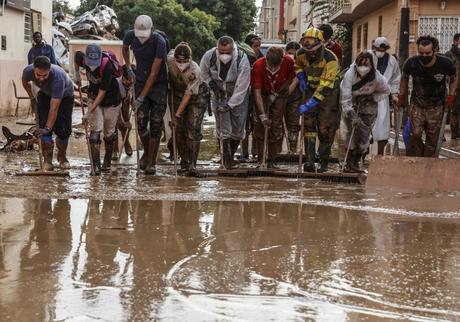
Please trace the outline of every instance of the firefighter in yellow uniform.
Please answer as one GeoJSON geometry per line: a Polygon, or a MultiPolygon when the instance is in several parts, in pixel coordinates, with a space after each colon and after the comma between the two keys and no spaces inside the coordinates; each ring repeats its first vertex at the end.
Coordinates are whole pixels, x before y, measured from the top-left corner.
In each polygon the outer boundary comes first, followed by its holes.
{"type": "Polygon", "coordinates": [[[340,68],[338,60],[333,52],[325,48],[323,33],[319,29],[311,27],[307,30],[302,42],[302,48],[297,51],[295,59],[296,74],[299,81],[299,88],[304,94],[303,104],[299,108],[299,112],[303,115],[305,123],[305,136],[304,141],[307,161],[304,165],[304,171],[311,172],[326,172],[328,168],[329,159],[336,132],[339,126],[341,111],[338,103],[339,99],[339,76],[340,68]],[[316,169],[315,161],[316,155],[316,139],[317,135],[319,139],[319,148],[320,168],[316,169]]]}

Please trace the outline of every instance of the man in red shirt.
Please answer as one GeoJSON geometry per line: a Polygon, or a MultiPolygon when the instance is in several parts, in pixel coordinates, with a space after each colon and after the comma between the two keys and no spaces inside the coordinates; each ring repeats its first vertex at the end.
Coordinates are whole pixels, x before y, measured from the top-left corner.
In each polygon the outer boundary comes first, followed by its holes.
{"type": "Polygon", "coordinates": [[[268,50],[266,57],[258,59],[253,67],[252,76],[252,86],[254,90],[254,96],[257,108],[256,113],[254,134],[257,140],[259,163],[261,162],[264,151],[264,140],[265,128],[269,128],[268,144],[268,159],[267,166],[273,169],[275,156],[281,152],[284,131],[283,128],[283,119],[288,97],[298,85],[298,81],[295,73],[294,60],[283,52],[282,48],[271,47],[268,50]]]}
{"type": "Polygon", "coordinates": [[[333,28],[328,24],[323,24],[317,29],[319,29],[324,32],[323,33],[325,44],[325,48],[329,49],[330,50],[337,56],[340,66],[341,70],[343,68],[342,64],[343,60],[343,49],[341,45],[336,41],[332,39],[333,33],[333,28]]]}

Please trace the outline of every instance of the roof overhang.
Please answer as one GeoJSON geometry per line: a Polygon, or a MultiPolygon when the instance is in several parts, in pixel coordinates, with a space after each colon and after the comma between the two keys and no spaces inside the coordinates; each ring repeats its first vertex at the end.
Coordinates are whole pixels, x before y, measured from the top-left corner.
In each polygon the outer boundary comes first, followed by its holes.
{"type": "Polygon", "coordinates": [[[348,23],[353,22],[381,8],[397,0],[359,0],[357,1],[352,1],[351,6],[346,6],[333,13],[330,17],[330,23],[348,23]]]}

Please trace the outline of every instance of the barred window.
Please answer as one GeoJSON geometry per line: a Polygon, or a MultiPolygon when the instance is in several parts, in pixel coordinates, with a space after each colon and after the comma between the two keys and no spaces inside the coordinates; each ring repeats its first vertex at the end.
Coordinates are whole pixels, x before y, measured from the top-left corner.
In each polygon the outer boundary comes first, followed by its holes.
{"type": "Polygon", "coordinates": [[[27,43],[31,43],[32,39],[32,33],[33,35],[32,28],[32,13],[30,12],[25,12],[24,15],[24,41],[27,43]]]}

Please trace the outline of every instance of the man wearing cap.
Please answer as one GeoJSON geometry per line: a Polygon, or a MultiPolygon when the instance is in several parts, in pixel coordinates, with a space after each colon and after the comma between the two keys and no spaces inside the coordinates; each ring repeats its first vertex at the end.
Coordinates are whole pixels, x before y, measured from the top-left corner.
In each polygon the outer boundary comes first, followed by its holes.
{"type": "Polygon", "coordinates": [[[106,172],[110,172],[111,168],[112,155],[116,136],[116,126],[121,108],[121,96],[118,82],[115,76],[116,69],[114,65],[107,54],[103,53],[100,47],[96,44],[89,44],[86,49],[86,54],[77,51],[75,61],[77,74],[79,67],[85,68],[87,78],[89,82],[88,95],[89,101],[88,106],[88,110],[83,119],[83,122],[88,122],[90,129],[90,141],[94,172],[94,175],[100,175],[101,171],[106,172]],[[102,168],[100,161],[100,148],[101,140],[100,135],[102,131],[104,136],[105,152],[102,168]]]}
{"type": "Polygon", "coordinates": [[[192,51],[187,43],[182,42],[173,50],[168,54],[167,61],[171,91],[172,106],[174,110],[173,126],[176,126],[176,142],[181,160],[181,171],[188,172],[192,176],[195,172],[196,164],[200,147],[200,142],[203,137],[202,132],[202,122],[208,106],[209,91],[206,85],[202,83],[200,75],[201,71],[199,65],[192,60],[192,51]]]}
{"type": "Polygon", "coordinates": [[[384,37],[377,37],[373,43],[372,52],[374,56],[374,65],[378,71],[382,74],[387,81],[391,91],[391,96],[384,98],[386,99],[378,101],[378,114],[372,132],[373,138],[378,144],[378,154],[383,156],[385,147],[388,142],[390,134],[390,127],[391,123],[390,118],[390,99],[397,104],[401,77],[401,74],[398,62],[394,56],[388,53],[390,46],[388,40],[384,37]]]}
{"type": "Polygon", "coordinates": [[[297,53],[295,62],[297,77],[299,81],[299,88],[305,95],[307,99],[299,108],[299,112],[304,115],[306,135],[307,139],[304,138],[307,161],[303,169],[308,172],[316,172],[315,159],[316,152],[315,149],[317,132],[320,143],[319,147],[320,167],[317,172],[327,172],[331,148],[339,125],[341,112],[338,104],[339,92],[339,76],[340,68],[338,60],[334,53],[328,49],[324,47],[324,39],[322,31],[312,27],[306,31],[302,43],[302,47],[297,53]]]}
{"type": "Polygon", "coordinates": [[[22,79],[23,86],[32,100],[34,96],[30,82],[33,82],[40,90],[37,96],[37,104],[39,129],[34,133],[41,139],[42,152],[44,160],[44,171],[53,171],[53,165],[52,161],[53,157],[54,144],[52,134],[56,134],[56,144],[58,151],[57,157],[61,169],[69,169],[70,165],[66,157],[66,152],[70,135],[72,131],[72,114],[74,103],[74,94],[73,83],[62,68],[56,65],[52,65],[48,57],[38,55],[33,64],[29,65],[23,70],[22,79]]]}
{"type": "Polygon", "coordinates": [[[238,49],[233,39],[228,36],[223,36],[218,41],[217,46],[206,52],[202,58],[200,65],[202,76],[202,80],[208,84],[213,95],[212,100],[212,105],[216,115],[216,123],[217,131],[223,143],[223,149],[224,165],[226,169],[234,168],[234,155],[239,145],[240,141],[244,139],[245,135],[245,128],[248,111],[249,91],[251,73],[251,69],[248,58],[242,50],[238,49]]]}
{"type": "Polygon", "coordinates": [[[135,92],[136,98],[133,104],[133,107],[137,114],[138,129],[141,140],[144,147],[144,153],[140,161],[140,168],[148,175],[154,175],[156,172],[156,160],[159,148],[163,127],[163,118],[166,112],[167,86],[167,74],[165,61],[167,57],[167,46],[166,39],[159,33],[154,31],[153,23],[150,17],[145,15],[137,16],[134,26],[134,30],[128,31],[125,36],[123,42],[123,59],[131,69],[130,48],[133,52],[136,60],[135,85],[135,92]]]}

